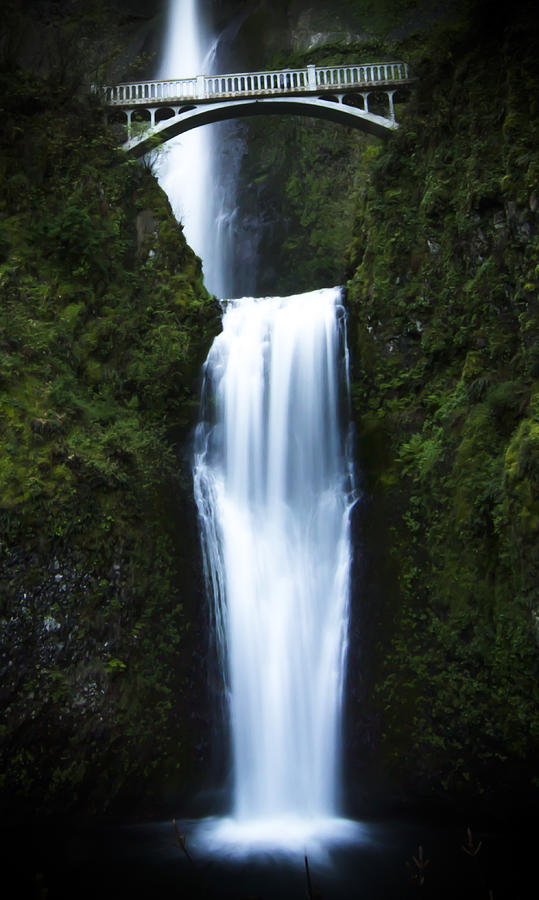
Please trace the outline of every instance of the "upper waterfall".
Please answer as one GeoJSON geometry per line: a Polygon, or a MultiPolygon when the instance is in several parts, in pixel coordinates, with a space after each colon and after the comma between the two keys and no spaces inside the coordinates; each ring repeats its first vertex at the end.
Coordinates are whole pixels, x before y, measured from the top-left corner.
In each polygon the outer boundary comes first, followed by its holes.
{"type": "MultiPolygon", "coordinates": [[[[215,178],[215,126],[207,126],[177,137],[163,152],[164,156],[159,165],[158,180],[168,195],[176,217],[183,223],[188,242],[202,259],[205,282],[210,291],[223,298],[227,293],[226,266],[219,224],[223,217],[220,194],[215,178]]],[[[169,0],[166,39],[158,69],[158,78],[177,78],[210,73],[215,53],[216,40],[202,17],[197,0],[169,0]]]]}

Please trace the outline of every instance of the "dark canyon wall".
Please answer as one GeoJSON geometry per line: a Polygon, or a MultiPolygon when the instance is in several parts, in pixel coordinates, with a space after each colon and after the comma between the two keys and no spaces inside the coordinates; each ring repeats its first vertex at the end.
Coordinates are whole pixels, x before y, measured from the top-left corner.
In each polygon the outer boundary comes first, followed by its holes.
{"type": "MultiPolygon", "coordinates": [[[[39,74],[17,60],[10,46],[3,55],[0,74],[2,99],[0,234],[0,430],[0,586],[3,801],[21,816],[77,809],[103,810],[120,794],[131,802],[149,796],[153,804],[172,790],[178,797],[204,761],[206,672],[200,657],[206,642],[199,553],[190,479],[189,436],[196,419],[201,366],[219,322],[219,308],[203,286],[200,262],[193,254],[148,166],[128,161],[103,125],[102,111],[79,80],[85,70],[60,64],[59,56],[39,74]]],[[[59,45],[70,55],[69,39],[91,41],[84,18],[44,19],[40,55],[59,45]]]]}
{"type": "Polygon", "coordinates": [[[511,21],[477,18],[430,41],[417,65],[418,84],[402,115],[402,129],[386,147],[378,146],[361,186],[350,253],[348,292],[353,350],[354,407],[358,417],[359,455],[366,497],[359,518],[378,538],[366,550],[358,601],[360,630],[363,617],[368,624],[360,691],[365,718],[355,734],[362,745],[368,735],[384,768],[416,784],[473,796],[495,794],[514,804],[518,790],[531,806],[538,733],[538,449],[538,291],[537,146],[539,72],[534,46],[534,22],[526,5],[515,8],[511,21]]]}

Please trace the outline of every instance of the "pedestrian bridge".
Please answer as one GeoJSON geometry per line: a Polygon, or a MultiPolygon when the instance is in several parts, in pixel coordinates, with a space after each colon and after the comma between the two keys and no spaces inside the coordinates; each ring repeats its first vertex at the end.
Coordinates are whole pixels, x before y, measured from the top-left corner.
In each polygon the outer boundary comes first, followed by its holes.
{"type": "Polygon", "coordinates": [[[411,81],[406,64],[401,61],[340,66],[322,66],[308,65],[304,68],[204,76],[189,78],[122,83],[101,88],[109,122],[124,124],[127,138],[122,147],[133,156],[140,156],[160,143],[201,125],[243,116],[278,113],[324,118],[383,137],[399,127],[395,117],[394,96],[398,89],[407,86],[411,81]],[[373,106],[369,109],[369,98],[374,98],[373,106]]]}

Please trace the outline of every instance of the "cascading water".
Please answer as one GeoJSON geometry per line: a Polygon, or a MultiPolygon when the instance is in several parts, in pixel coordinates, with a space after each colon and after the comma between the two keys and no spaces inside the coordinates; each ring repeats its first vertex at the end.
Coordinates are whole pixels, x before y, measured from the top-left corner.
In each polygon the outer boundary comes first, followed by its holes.
{"type": "MultiPolygon", "coordinates": [[[[158,180],[168,195],[177,218],[184,224],[187,241],[202,259],[205,283],[219,298],[227,294],[227,252],[230,235],[230,224],[235,212],[226,209],[230,202],[219,189],[219,181],[216,177],[219,165],[215,151],[215,138],[220,126],[204,126],[180,136],[169,143],[159,166],[158,180]]],[[[218,41],[209,32],[200,14],[198,0],[169,0],[166,43],[156,77],[163,79],[189,77],[212,73],[218,41]]]]}
{"type": "Polygon", "coordinates": [[[286,298],[246,298],[225,303],[222,333],[215,339],[205,366],[204,419],[197,428],[194,473],[195,494],[200,518],[206,570],[228,694],[233,763],[233,817],[227,822],[233,840],[252,839],[286,844],[332,828],[338,806],[341,705],[347,623],[350,560],[349,519],[354,494],[343,401],[347,372],[340,289],[334,288],[286,298]]]}
{"type": "MultiPolygon", "coordinates": [[[[350,557],[349,518],[354,498],[346,416],[347,360],[340,289],[334,288],[288,298],[243,299],[224,302],[223,331],[214,342],[205,365],[202,420],[196,434],[194,486],[199,515],[207,581],[228,704],[233,770],[232,817],[202,824],[197,833],[202,846],[243,849],[262,845],[292,850],[314,842],[355,837],[353,824],[337,818],[339,795],[340,724],[347,623],[350,557]]],[[[227,296],[226,223],[232,219],[221,207],[227,184],[220,188],[213,150],[214,126],[206,126],[182,136],[161,165],[160,180],[186,230],[187,239],[202,258],[206,283],[219,297],[227,296]]],[[[217,42],[203,31],[195,0],[170,0],[168,38],[159,77],[181,77],[210,72],[217,42]]]]}

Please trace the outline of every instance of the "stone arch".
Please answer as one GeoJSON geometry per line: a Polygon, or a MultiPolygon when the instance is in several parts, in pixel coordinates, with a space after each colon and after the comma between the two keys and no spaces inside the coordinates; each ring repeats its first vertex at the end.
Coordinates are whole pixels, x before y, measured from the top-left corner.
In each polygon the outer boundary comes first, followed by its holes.
{"type": "Polygon", "coordinates": [[[151,114],[150,110],[143,107],[139,107],[141,108],[136,108],[132,111],[131,120],[132,123],[138,123],[151,122],[151,114]]]}
{"type": "Polygon", "coordinates": [[[368,92],[368,107],[369,111],[377,115],[382,115],[387,111],[388,105],[388,101],[387,92],[379,88],[375,88],[368,92]]]}
{"type": "Polygon", "coordinates": [[[126,110],[121,108],[119,109],[109,109],[106,114],[106,121],[118,141],[121,142],[128,140],[129,128],[129,116],[126,110]]]}
{"type": "Polygon", "coordinates": [[[155,122],[156,124],[162,121],[164,121],[177,115],[172,107],[158,107],[155,112],[155,122]]]}
{"type": "Polygon", "coordinates": [[[365,103],[364,98],[361,93],[355,91],[343,95],[342,100],[343,105],[344,105],[363,110],[365,109],[365,103]]]}

